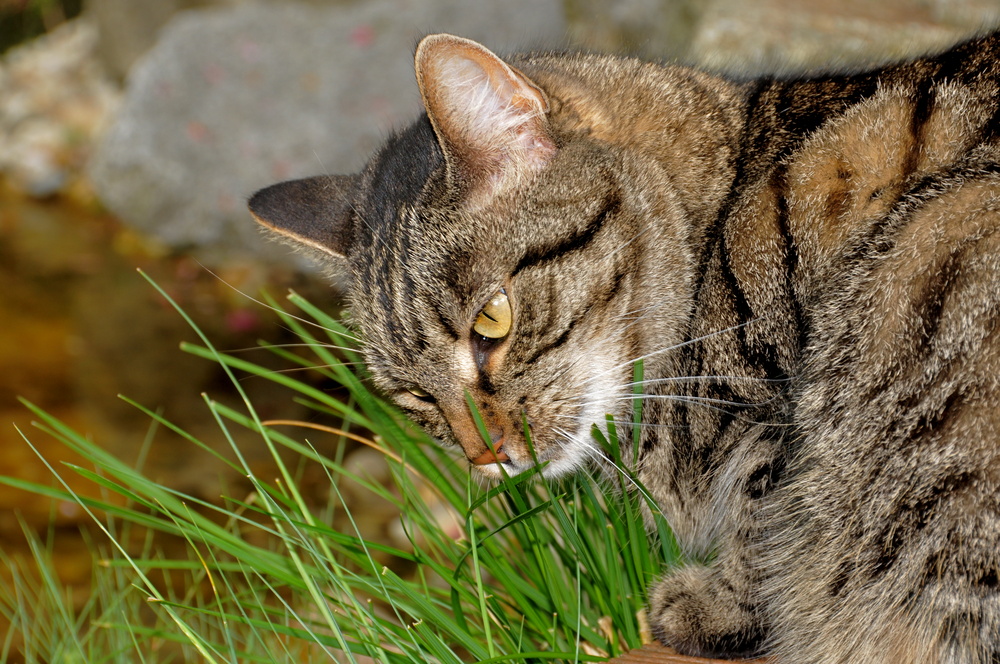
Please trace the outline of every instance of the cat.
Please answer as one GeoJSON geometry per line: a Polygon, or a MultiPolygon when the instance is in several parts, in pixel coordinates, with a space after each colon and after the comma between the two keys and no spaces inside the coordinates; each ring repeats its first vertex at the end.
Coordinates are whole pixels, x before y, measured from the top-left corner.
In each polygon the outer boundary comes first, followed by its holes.
{"type": "Polygon", "coordinates": [[[859,73],[802,77],[727,78],[689,68],[603,55],[539,53],[500,58],[478,43],[450,35],[426,36],[415,51],[416,75],[426,114],[389,138],[360,174],[318,177],[276,184],[255,194],[248,204],[256,221],[294,244],[316,251],[349,274],[351,314],[375,382],[431,434],[458,447],[485,478],[517,473],[540,462],[548,476],[567,474],[603,458],[590,429],[610,414],[627,431],[633,407],[633,364],[643,360],[641,445],[629,455],[693,563],[659,579],[650,589],[649,616],[654,636],[684,654],[718,657],[770,655],[783,664],[987,664],[1000,662],[1000,222],[1000,35],[992,33],[938,54],[859,73]],[[465,395],[476,403],[490,435],[487,445],[472,419],[465,395]]]}

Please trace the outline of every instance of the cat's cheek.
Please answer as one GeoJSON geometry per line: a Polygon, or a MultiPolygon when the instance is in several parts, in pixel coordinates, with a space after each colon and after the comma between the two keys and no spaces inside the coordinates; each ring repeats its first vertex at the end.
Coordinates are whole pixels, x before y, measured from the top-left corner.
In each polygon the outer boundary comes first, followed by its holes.
{"type": "Polygon", "coordinates": [[[457,443],[450,436],[450,430],[437,414],[436,406],[425,406],[421,408],[417,408],[407,400],[396,398],[395,402],[411,421],[418,425],[421,429],[437,441],[443,447],[450,449],[460,449],[457,443]]]}
{"type": "Polygon", "coordinates": [[[631,396],[632,368],[630,359],[619,355],[612,341],[603,341],[594,344],[586,355],[588,359],[587,376],[582,382],[582,394],[578,428],[566,448],[565,454],[577,457],[597,456],[601,453],[593,431],[595,426],[604,436],[609,436],[608,416],[619,423],[628,421],[631,407],[631,396]]]}
{"type": "Polygon", "coordinates": [[[581,439],[570,439],[572,440],[561,441],[557,453],[553,455],[542,471],[544,476],[551,479],[563,477],[575,473],[585,466],[592,453],[592,446],[581,439]]]}
{"type": "MultiPolygon", "coordinates": [[[[529,471],[534,467],[534,462],[522,463],[508,461],[508,462],[500,464],[473,465],[472,467],[483,477],[490,480],[502,480],[505,474],[510,477],[529,471]]],[[[554,479],[566,476],[578,471],[582,464],[574,459],[563,457],[543,465],[541,472],[542,476],[548,479],[554,479]]]]}
{"type": "Polygon", "coordinates": [[[503,479],[504,475],[511,476],[517,475],[520,471],[515,468],[509,462],[501,464],[496,463],[481,465],[476,465],[470,464],[470,468],[481,477],[491,481],[499,481],[503,479]],[[500,466],[504,467],[501,472],[500,466]]]}

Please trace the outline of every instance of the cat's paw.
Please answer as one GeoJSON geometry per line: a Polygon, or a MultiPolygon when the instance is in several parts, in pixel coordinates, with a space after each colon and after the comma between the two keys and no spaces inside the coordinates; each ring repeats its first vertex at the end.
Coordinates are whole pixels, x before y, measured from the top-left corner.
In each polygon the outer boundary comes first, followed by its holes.
{"type": "Polygon", "coordinates": [[[714,568],[702,566],[690,566],[679,570],[659,580],[651,589],[649,613],[650,624],[653,634],[660,642],[688,655],[706,657],[750,657],[758,654],[764,637],[764,628],[753,607],[748,604],[746,592],[740,592],[714,568]]]}

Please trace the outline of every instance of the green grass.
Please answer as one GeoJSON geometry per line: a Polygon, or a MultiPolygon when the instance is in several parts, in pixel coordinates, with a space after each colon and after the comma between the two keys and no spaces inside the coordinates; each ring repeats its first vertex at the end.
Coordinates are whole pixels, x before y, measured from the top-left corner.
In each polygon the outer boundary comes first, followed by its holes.
{"type": "MultiPolygon", "coordinates": [[[[155,482],[32,404],[37,432],[22,432],[27,445],[38,432],[52,436],[88,460],[90,466],[64,464],[50,469],[58,479],[73,472],[94,483],[102,500],[80,496],[65,481],[57,489],[5,477],[2,482],[57,499],[78,501],[107,536],[111,553],[97,572],[95,597],[82,612],[72,613],[51,574],[29,582],[24,574],[17,589],[0,596],[0,608],[10,616],[43,614],[38,630],[16,617],[26,641],[21,650],[27,661],[360,662],[364,656],[380,662],[596,662],[642,644],[645,588],[679,554],[664,522],[657,521],[658,535],[649,538],[643,525],[644,493],[627,473],[597,481],[584,476],[552,483],[535,470],[486,487],[388,403],[370,391],[349,331],[337,320],[292,293],[295,315],[279,308],[282,323],[299,334],[309,354],[277,346],[270,349],[302,372],[274,372],[220,351],[192,324],[203,342],[182,349],[223,365],[237,391],[248,374],[284,385],[293,397],[333,422],[334,426],[263,422],[247,398],[238,410],[205,397],[205,402],[233,453],[227,462],[251,480],[250,496],[229,496],[216,505],[155,482]],[[396,506],[409,544],[401,547],[365,540],[339,489],[348,480],[396,506]],[[317,452],[309,437],[360,440],[382,452],[394,479],[387,487],[351,473],[337,453],[331,458],[317,452]],[[236,446],[233,433],[244,428],[256,432],[272,454],[278,479],[256,477],[236,446]],[[169,560],[151,544],[136,554],[122,536],[129,528],[185,540],[190,555],[169,560]],[[330,482],[330,503],[311,507],[297,488],[297,470],[303,463],[319,465],[330,482]],[[344,387],[337,396],[315,387],[306,371],[344,387]],[[176,646],[151,653],[145,644],[149,638],[176,646]]],[[[181,433],[193,446],[214,449],[138,403],[156,425],[181,433]]],[[[606,431],[593,432],[609,451],[619,449],[616,429],[610,420],[606,431]]],[[[47,569],[43,547],[37,547],[37,567],[47,569]]]]}

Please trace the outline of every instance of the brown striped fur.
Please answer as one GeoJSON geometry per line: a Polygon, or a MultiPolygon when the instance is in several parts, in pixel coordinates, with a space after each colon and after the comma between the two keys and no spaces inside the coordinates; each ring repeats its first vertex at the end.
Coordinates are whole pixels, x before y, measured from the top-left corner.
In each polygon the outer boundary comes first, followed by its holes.
{"type": "Polygon", "coordinates": [[[390,139],[362,173],[279,184],[258,193],[249,204],[258,221],[293,241],[327,254],[350,274],[352,315],[377,384],[442,441],[457,443],[486,476],[498,475],[493,454],[513,473],[535,463],[521,432],[527,422],[538,461],[555,475],[602,458],[588,432],[609,413],[625,428],[630,420],[632,361],[644,358],[645,378],[639,473],[695,563],[660,580],[651,590],[651,621],[657,638],[685,653],[717,656],[771,653],[784,663],[998,664],[1000,648],[1000,235],[1000,36],[978,38],[942,54],[856,74],[807,78],[732,80],[688,69],[604,56],[533,53],[500,60],[476,43],[438,34],[421,42],[415,64],[428,115],[390,139]],[[488,340],[473,330],[479,311],[501,288],[510,298],[514,323],[506,337],[488,340]],[[466,393],[477,403],[492,438],[483,443],[467,409],[466,393]]]}

